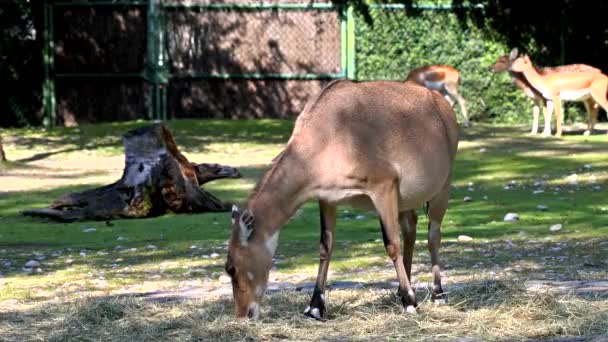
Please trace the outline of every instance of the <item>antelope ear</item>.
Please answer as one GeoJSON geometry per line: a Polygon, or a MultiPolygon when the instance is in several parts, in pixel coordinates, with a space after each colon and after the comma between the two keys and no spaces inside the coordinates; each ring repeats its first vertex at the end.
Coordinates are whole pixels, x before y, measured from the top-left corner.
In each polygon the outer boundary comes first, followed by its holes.
{"type": "Polygon", "coordinates": [[[247,209],[246,208],[240,216],[239,221],[240,234],[239,235],[242,246],[246,246],[248,240],[253,232],[254,228],[255,220],[252,212],[247,209]]]}
{"type": "Polygon", "coordinates": [[[240,211],[239,207],[233,204],[232,206],[232,210],[231,217],[233,226],[234,224],[240,215],[240,211]]]}
{"type": "Polygon", "coordinates": [[[518,54],[518,50],[517,48],[513,48],[510,53],[509,55],[509,59],[511,60],[515,60],[517,58],[518,54]]]}

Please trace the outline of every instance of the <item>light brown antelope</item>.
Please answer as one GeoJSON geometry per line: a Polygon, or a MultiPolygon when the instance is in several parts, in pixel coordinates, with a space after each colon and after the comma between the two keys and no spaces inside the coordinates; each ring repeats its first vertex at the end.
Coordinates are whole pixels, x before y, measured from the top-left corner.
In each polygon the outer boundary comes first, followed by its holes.
{"type": "Polygon", "coordinates": [[[469,124],[469,120],[466,108],[466,104],[464,98],[460,95],[458,90],[461,78],[458,70],[450,66],[442,65],[429,65],[411,70],[408,75],[406,81],[411,81],[428,88],[439,92],[444,96],[449,103],[453,106],[455,102],[458,102],[463,118],[463,125],[468,128],[469,124]]]}
{"type": "Polygon", "coordinates": [[[244,209],[233,207],[232,233],[225,270],[231,277],[237,318],[256,318],[259,313],[259,304],[265,291],[273,256],[277,247],[280,229],[303,203],[310,199],[318,199],[320,214],[320,262],[315,288],[306,315],[318,319],[323,317],[325,309],[324,296],[328,267],[334,244],[334,228],[336,224],[336,205],[343,203],[369,210],[375,209],[379,216],[385,248],[395,267],[399,283],[398,294],[406,311],[415,313],[417,304],[410,281],[413,250],[416,235],[417,209],[426,204],[426,212],[429,219],[428,237],[434,280],[432,300],[441,300],[445,298],[441,285],[439,260],[440,226],[447,208],[452,167],[458,143],[458,129],[455,115],[450,105],[437,93],[409,82],[404,83],[383,81],[369,82],[336,81],[325,88],[316,99],[309,102],[296,121],[294,129],[285,149],[275,158],[271,167],[263,176],[249,197],[244,209]],[[404,236],[404,252],[402,257],[400,246],[401,230],[404,236]]]}
{"type": "MultiPolygon", "coordinates": [[[[502,72],[507,71],[511,77],[512,81],[534,102],[533,111],[533,122],[530,134],[534,135],[538,133],[540,108],[543,107],[544,123],[543,136],[547,136],[551,135],[551,117],[549,113],[553,111],[553,101],[544,98],[540,92],[533,87],[522,73],[511,70],[512,61],[516,59],[518,55],[518,51],[516,47],[507,55],[500,56],[494,64],[489,68],[494,72],[502,72]]],[[[590,71],[597,72],[601,72],[600,70],[591,66],[583,64],[573,64],[564,66],[548,67],[537,67],[535,68],[540,75],[545,75],[563,72],[585,72],[590,71]]],[[[591,118],[597,118],[597,112],[599,107],[593,98],[589,97],[583,100],[588,116],[588,130],[584,133],[590,134],[592,129],[591,124],[591,118]]]]}
{"type": "MultiPolygon", "coordinates": [[[[511,68],[513,71],[522,72],[530,84],[540,92],[544,98],[553,101],[556,120],[556,136],[561,136],[562,132],[562,128],[561,101],[582,101],[588,98],[592,98],[597,103],[608,112],[608,101],[607,97],[608,85],[608,77],[600,72],[590,71],[582,72],[564,72],[545,75],[541,75],[537,72],[528,56],[524,55],[516,58],[512,63],[511,68]]],[[[588,121],[588,129],[591,134],[592,130],[597,117],[591,117],[588,121]]]]}

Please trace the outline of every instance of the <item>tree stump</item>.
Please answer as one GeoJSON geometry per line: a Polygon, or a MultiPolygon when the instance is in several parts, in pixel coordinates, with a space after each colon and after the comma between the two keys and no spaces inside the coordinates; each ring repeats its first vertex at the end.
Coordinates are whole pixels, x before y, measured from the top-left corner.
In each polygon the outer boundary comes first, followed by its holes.
{"type": "Polygon", "coordinates": [[[139,218],[159,216],[169,212],[178,213],[195,213],[228,211],[231,205],[222,202],[210,193],[202,189],[201,185],[210,181],[223,178],[241,178],[238,170],[232,167],[215,164],[197,164],[189,162],[185,156],[181,154],[168,128],[161,124],[142,127],[131,131],[122,136],[125,150],[125,165],[122,177],[115,183],[98,188],[70,194],[59,198],[46,208],[26,210],[23,215],[45,217],[64,222],[70,222],[80,220],[107,220],[119,218],[139,218]]]}

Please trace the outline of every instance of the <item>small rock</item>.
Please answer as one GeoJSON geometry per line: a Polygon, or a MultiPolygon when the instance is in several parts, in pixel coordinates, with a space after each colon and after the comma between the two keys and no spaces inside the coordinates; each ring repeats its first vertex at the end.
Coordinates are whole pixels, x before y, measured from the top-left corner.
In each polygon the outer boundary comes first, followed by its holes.
{"type": "Polygon", "coordinates": [[[377,239],[373,241],[377,243],[383,242],[382,241],[381,239],[377,239]]]}
{"type": "Polygon", "coordinates": [[[217,253],[212,253],[208,256],[210,256],[210,258],[218,258],[221,256],[217,253]]]}
{"type": "Polygon", "coordinates": [[[119,241],[123,241],[127,239],[126,238],[122,236],[120,236],[115,240],[119,241]]]}
{"type": "Polygon", "coordinates": [[[590,164],[585,164],[583,167],[586,169],[591,169],[592,167],[592,165],[590,164]]]}
{"type": "Polygon", "coordinates": [[[231,278],[228,276],[223,274],[223,275],[220,276],[218,280],[219,280],[220,283],[225,284],[229,283],[231,282],[231,278]]]}
{"type": "Polygon", "coordinates": [[[537,194],[544,193],[544,190],[540,189],[533,191],[533,194],[537,194]]]}
{"type": "Polygon", "coordinates": [[[476,191],[475,190],[473,187],[469,187],[467,190],[467,191],[472,192],[476,191]]]}
{"type": "Polygon", "coordinates": [[[65,262],[66,264],[70,264],[74,262],[74,260],[70,258],[66,259],[65,262]]]}
{"type": "Polygon", "coordinates": [[[542,204],[538,204],[540,205],[537,205],[537,209],[541,211],[545,211],[548,210],[548,206],[542,204]]]}
{"type": "Polygon", "coordinates": [[[82,257],[86,257],[87,256],[86,252],[81,252],[78,254],[82,257]]]}
{"type": "Polygon", "coordinates": [[[154,245],[148,245],[147,248],[150,249],[156,249],[158,248],[154,245]]]}
{"type": "Polygon", "coordinates": [[[464,235],[459,235],[458,237],[458,241],[462,242],[466,242],[474,240],[473,239],[472,237],[464,235]]]}
{"type": "Polygon", "coordinates": [[[519,215],[516,213],[507,213],[504,218],[503,221],[508,222],[514,222],[519,220],[519,215]]]}
{"type": "Polygon", "coordinates": [[[29,260],[25,265],[26,268],[33,268],[41,266],[39,265],[41,264],[37,261],[35,260],[29,260]]]}
{"type": "Polygon", "coordinates": [[[464,197],[463,201],[466,202],[470,202],[474,199],[471,198],[473,197],[468,196],[464,197]]]}
{"type": "Polygon", "coordinates": [[[354,218],[357,220],[362,220],[366,218],[366,216],[362,215],[358,215],[354,218]]]}
{"type": "Polygon", "coordinates": [[[202,255],[202,258],[204,259],[208,259],[211,257],[208,255],[202,255]]]}
{"type": "Polygon", "coordinates": [[[598,185],[596,185],[592,187],[592,190],[597,191],[601,190],[601,187],[598,185]]]}
{"type": "Polygon", "coordinates": [[[524,231],[521,231],[517,234],[520,236],[524,236],[528,234],[524,231]]]}
{"type": "Polygon", "coordinates": [[[480,148],[479,151],[481,153],[483,153],[487,151],[487,149],[485,148],[480,148]]]}
{"type": "Polygon", "coordinates": [[[561,230],[563,226],[561,225],[563,224],[553,224],[555,225],[551,225],[549,229],[551,232],[555,232],[561,230]]]}
{"type": "Polygon", "coordinates": [[[484,195],[483,198],[483,200],[488,200],[488,196],[484,195]]]}
{"type": "Polygon", "coordinates": [[[195,245],[193,245],[189,247],[191,248],[189,249],[196,249],[199,247],[195,245]]]}
{"type": "Polygon", "coordinates": [[[96,228],[89,227],[91,228],[86,228],[82,229],[83,234],[84,233],[87,233],[96,232],[96,228]]]}
{"type": "Polygon", "coordinates": [[[577,174],[573,174],[566,177],[566,181],[571,185],[577,185],[578,183],[578,176],[577,174]]]}

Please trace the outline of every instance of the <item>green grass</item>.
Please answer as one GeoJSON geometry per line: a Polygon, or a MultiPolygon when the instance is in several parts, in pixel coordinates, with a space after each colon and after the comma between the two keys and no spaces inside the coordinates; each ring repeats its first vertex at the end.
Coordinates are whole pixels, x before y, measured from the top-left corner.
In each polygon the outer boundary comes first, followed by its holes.
{"type": "MultiPolygon", "coordinates": [[[[60,195],[109,183],[117,177],[103,171],[73,171],[62,163],[66,160],[80,160],[86,166],[89,159],[122,156],[121,134],[145,123],[131,122],[49,130],[20,129],[2,131],[6,152],[11,162],[0,168],[0,182],[17,179],[30,186],[40,181],[39,174],[51,180],[55,173],[68,172],[60,186],[47,186],[0,192],[0,301],[16,300],[23,305],[38,305],[54,298],[70,300],[95,291],[108,295],[149,283],[171,289],[181,289],[183,282],[198,281],[201,286],[222,287],[217,280],[223,271],[226,241],[230,233],[229,212],[194,215],[171,215],[150,219],[97,222],[58,223],[21,216],[19,212],[27,208],[45,206],[60,195]],[[41,273],[23,271],[23,264],[42,255],[41,273]],[[89,184],[88,177],[102,177],[89,184]],[[96,232],[84,233],[86,228],[95,228],[96,232]],[[213,252],[221,256],[211,259],[213,252]]],[[[608,232],[608,135],[567,135],[563,139],[530,137],[524,126],[492,126],[479,124],[463,133],[455,168],[449,209],[442,228],[443,240],[441,252],[446,285],[491,280],[549,279],[570,280],[603,279],[607,278],[608,232]],[[502,222],[506,212],[517,212],[521,219],[515,223],[502,222]],[[550,232],[548,227],[558,222],[564,226],[559,232],[550,232]],[[472,242],[457,242],[458,235],[472,236],[472,242]],[[566,176],[577,174],[577,185],[569,184],[566,176]],[[547,212],[537,210],[539,203],[548,206],[547,212]],[[466,195],[474,199],[470,202],[462,201],[466,195]],[[539,188],[545,192],[533,194],[539,188]]],[[[267,165],[289,137],[294,122],[277,120],[222,121],[216,120],[188,120],[169,123],[179,146],[191,161],[238,165],[244,177],[237,180],[222,180],[206,185],[206,189],[227,201],[242,202],[267,165]]],[[[330,280],[394,281],[394,271],[385,254],[376,215],[341,207],[336,235],[337,245],[330,267],[330,280]]],[[[318,211],[315,203],[307,203],[283,230],[277,256],[276,281],[313,282],[318,262],[318,211]]],[[[429,256],[426,247],[426,220],[420,211],[417,247],[414,256],[414,281],[430,281],[429,256]]],[[[231,314],[228,309],[217,318],[224,322],[231,314]]]]}

